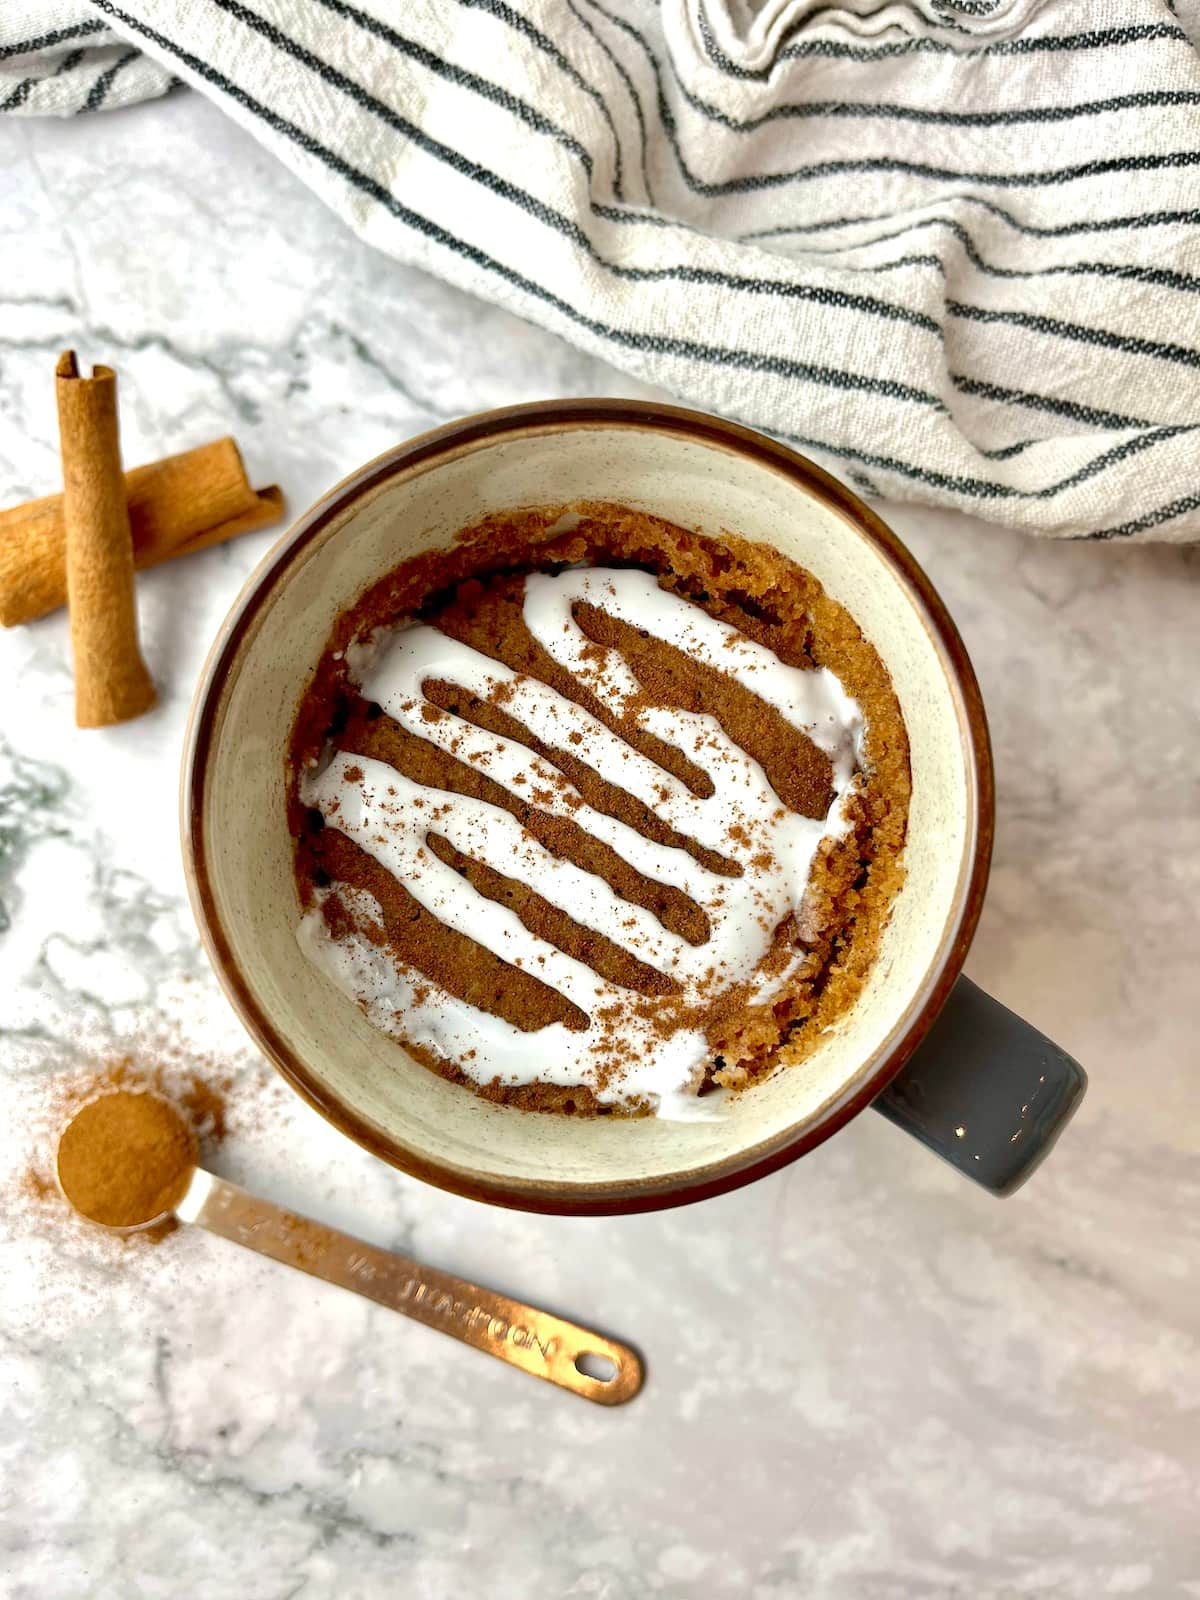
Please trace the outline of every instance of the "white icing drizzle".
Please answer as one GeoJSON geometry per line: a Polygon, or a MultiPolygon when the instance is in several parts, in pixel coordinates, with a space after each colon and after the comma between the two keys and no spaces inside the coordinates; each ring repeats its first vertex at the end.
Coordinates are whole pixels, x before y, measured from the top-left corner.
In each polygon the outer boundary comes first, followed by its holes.
{"type": "MultiPolygon", "coordinates": [[[[738,982],[751,982],[755,1001],[776,995],[804,957],[765,978],[759,971],[780,920],[801,908],[813,860],[823,840],[845,834],[844,804],[857,772],[862,732],[861,711],[831,671],[797,669],[639,571],[580,569],[526,578],[524,622],[542,647],[617,716],[629,715],[641,686],[619,651],[599,648],[578,626],[572,608],[585,601],[740,682],[805,734],[830,758],[834,799],[824,820],[807,819],[785,808],[762,771],[711,716],[644,706],[631,711],[634,724],[673,745],[711,778],[714,793],[702,799],[569,698],[422,623],[381,630],[345,653],[352,677],[400,726],[455,756],[545,813],[570,819],[643,875],[690,895],[709,918],[710,938],[697,946],[663,926],[653,913],[618,896],[602,878],[549,853],[508,811],[486,802],[415,783],[382,762],[340,752],[301,780],[301,797],[385,866],[438,919],[546,983],[587,1016],[621,1017],[620,1046],[594,1021],[582,1031],[557,1023],[530,1034],[451,995],[357,933],[332,939],[318,907],[306,914],[299,936],[308,955],[387,1032],[455,1061],[480,1082],[585,1084],[603,1101],[649,1099],[661,1115],[694,1115],[708,1104],[693,1097],[710,1053],[702,1032],[684,1027],[664,1036],[653,1024],[656,1006],[695,1003],[738,982]],[[680,991],[671,1003],[632,994],[529,931],[510,908],[482,895],[425,844],[430,832],[568,911],[573,920],[672,978],[680,991]],[[709,871],[682,848],[656,844],[628,825],[588,806],[556,765],[427,701],[422,685],[433,678],[449,681],[471,696],[494,700],[545,745],[584,760],[601,776],[643,802],[668,828],[743,866],[740,878],[709,871]]],[[[382,916],[371,895],[341,885],[337,891],[359,926],[382,916]]]]}

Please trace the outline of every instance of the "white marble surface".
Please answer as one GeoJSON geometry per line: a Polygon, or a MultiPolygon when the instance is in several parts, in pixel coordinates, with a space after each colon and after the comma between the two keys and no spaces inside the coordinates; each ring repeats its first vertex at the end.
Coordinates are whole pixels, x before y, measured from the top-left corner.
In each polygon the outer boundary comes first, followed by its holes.
{"type": "MultiPolygon", "coordinates": [[[[292,1098],[247,1047],[205,969],[186,906],[176,843],[176,771],[186,708],[208,640],[270,536],[259,536],[150,574],[140,585],[146,649],[163,701],[153,715],[115,732],[75,732],[63,618],[0,638],[0,993],[5,1165],[25,1165],[50,1076],[150,1036],[231,1064],[234,1132],[212,1158],[218,1170],[341,1225],[630,1336],[645,1349],[651,1376],[639,1401],[612,1414],[555,1393],[417,1326],[199,1235],[178,1234],[156,1248],[115,1247],[7,1194],[0,1220],[0,1593],[11,1600],[76,1596],[347,1600],[361,1595],[814,1598],[1200,1596],[1200,1386],[1197,907],[1200,897],[1200,551],[1043,545],[955,517],[908,511],[893,518],[949,601],[977,663],[993,723],[1000,782],[998,859],[970,973],[1076,1053],[1092,1075],[1089,1098],[1050,1162],[1015,1199],[989,1199],[869,1113],[788,1172],[699,1208],[626,1220],[542,1219],[492,1210],[423,1188],[370,1160],[292,1098]]],[[[292,178],[194,95],[101,119],[0,128],[0,491],[8,504],[56,483],[52,358],[67,343],[122,370],[126,459],[142,460],[233,429],[259,482],[280,480],[296,509],[373,453],[440,418],[526,397],[635,391],[619,373],[357,245],[292,178]]]]}

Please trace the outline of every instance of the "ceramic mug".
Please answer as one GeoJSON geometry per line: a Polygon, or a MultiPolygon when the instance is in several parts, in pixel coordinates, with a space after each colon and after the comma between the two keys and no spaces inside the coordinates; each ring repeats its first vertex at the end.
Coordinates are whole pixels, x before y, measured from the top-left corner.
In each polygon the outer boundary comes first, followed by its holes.
{"type": "Polygon", "coordinates": [[[220,978],[248,1030],[290,1083],[335,1125],[382,1158],[423,1179],[477,1199],[551,1213],[612,1213],[680,1204],[734,1188],[802,1156],[871,1104],[995,1193],[1007,1193],[1030,1171],[1079,1103],[1086,1079],[1071,1058],[959,975],[985,894],[993,831],[992,762],[980,693],[960,638],[926,576],[893,533],[846,488],[791,450],[745,429],[702,414],[634,401],[575,401],[520,406],[458,421],[390,451],[345,480],[292,526],[250,579],[211,651],[194,704],[183,768],[183,838],[189,884],[202,935],[220,978]],[[903,883],[864,990],[813,1054],[740,1096],[727,1098],[715,1120],[583,1119],[525,1112],[490,1103],[420,1066],[308,962],[295,939],[300,912],[285,814],[285,751],[297,704],[337,617],[380,577],[420,551],[449,545],[458,529],[488,513],[592,498],[620,502],[704,533],[732,532],[773,545],[810,571],[858,622],[887,665],[909,732],[913,783],[903,883]]]}

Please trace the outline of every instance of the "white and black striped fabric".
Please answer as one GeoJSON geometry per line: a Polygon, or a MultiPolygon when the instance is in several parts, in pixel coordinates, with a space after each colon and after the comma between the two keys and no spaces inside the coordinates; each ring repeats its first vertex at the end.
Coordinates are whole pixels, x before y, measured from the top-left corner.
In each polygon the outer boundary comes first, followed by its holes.
{"type": "Polygon", "coordinates": [[[48,0],[28,5],[22,0],[0,0],[0,112],[30,115],[72,115],[116,107],[159,96],[179,81],[173,72],[114,31],[87,6],[75,0],[48,0]]]}
{"type": "Polygon", "coordinates": [[[509,307],[689,401],[770,431],[824,461],[867,493],[948,505],[1040,533],[1108,540],[1196,538],[1200,521],[1200,0],[852,0],[841,6],[803,0],[249,0],[7,0],[0,25],[0,108],[12,113],[81,113],[164,92],[178,78],[218,100],[373,245],[509,307]]]}

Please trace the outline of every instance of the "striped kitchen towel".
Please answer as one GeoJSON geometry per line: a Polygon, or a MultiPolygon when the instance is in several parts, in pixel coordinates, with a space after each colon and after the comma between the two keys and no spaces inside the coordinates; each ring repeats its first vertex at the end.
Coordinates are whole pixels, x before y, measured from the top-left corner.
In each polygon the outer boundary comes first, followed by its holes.
{"type": "Polygon", "coordinates": [[[1200,536],[1200,0],[762,0],[39,0],[6,0],[0,25],[0,109],[62,115],[141,100],[182,80],[218,101],[370,243],[522,314],[685,400],[763,428],[813,454],[867,493],[952,506],[1043,534],[1100,539],[1200,536]]]}

